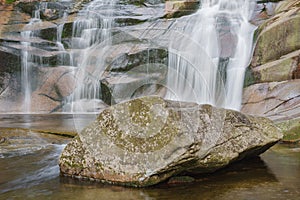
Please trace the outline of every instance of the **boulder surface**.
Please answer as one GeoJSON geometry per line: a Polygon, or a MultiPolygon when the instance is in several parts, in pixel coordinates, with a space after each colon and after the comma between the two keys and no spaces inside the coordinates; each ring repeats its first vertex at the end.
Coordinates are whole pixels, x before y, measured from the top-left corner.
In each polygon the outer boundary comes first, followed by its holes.
{"type": "Polygon", "coordinates": [[[282,138],[282,134],[269,119],[245,115],[235,111],[217,108],[207,105],[200,105],[192,103],[168,101],[158,97],[150,96],[132,100],[112,106],[104,110],[95,121],[90,124],[67,145],[61,155],[59,163],[62,175],[71,176],[77,178],[88,179],[108,183],[140,187],[154,185],[182,172],[201,173],[208,173],[224,167],[233,162],[250,156],[254,156],[263,152],[282,138]]]}

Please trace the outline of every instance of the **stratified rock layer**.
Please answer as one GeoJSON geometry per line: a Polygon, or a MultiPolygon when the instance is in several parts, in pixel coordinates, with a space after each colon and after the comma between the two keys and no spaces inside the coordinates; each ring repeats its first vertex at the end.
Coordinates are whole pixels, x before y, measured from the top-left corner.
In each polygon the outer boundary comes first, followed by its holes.
{"type": "Polygon", "coordinates": [[[140,187],[156,184],[184,171],[195,173],[205,173],[214,171],[225,166],[234,161],[239,160],[245,157],[257,155],[263,152],[278,141],[283,136],[270,120],[265,118],[248,116],[232,110],[218,109],[208,105],[199,105],[192,103],[175,102],[164,100],[158,97],[143,97],[113,106],[103,111],[94,122],[93,122],[68,144],[61,155],[59,165],[62,174],[79,178],[86,178],[103,182],[140,187]]]}
{"type": "Polygon", "coordinates": [[[299,88],[300,80],[300,4],[299,0],[284,0],[277,4],[275,11],[276,14],[259,26],[257,34],[258,35],[251,64],[246,75],[246,87],[244,90],[242,112],[267,117],[277,122],[282,122],[286,124],[288,120],[299,121],[300,113],[300,92],[299,88]]]}

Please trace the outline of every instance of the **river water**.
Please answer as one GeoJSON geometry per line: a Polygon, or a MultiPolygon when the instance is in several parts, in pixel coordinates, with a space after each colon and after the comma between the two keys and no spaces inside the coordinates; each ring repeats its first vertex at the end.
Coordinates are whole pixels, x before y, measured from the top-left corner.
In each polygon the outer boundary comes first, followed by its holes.
{"type": "MultiPolygon", "coordinates": [[[[0,144],[0,199],[88,199],[115,200],[113,199],[131,200],[180,199],[245,199],[249,200],[266,199],[299,199],[300,193],[300,145],[295,145],[277,144],[259,157],[234,164],[227,168],[210,175],[196,177],[195,181],[191,183],[175,185],[164,183],[154,187],[140,189],[106,185],[93,182],[74,180],[67,177],[61,177],[59,173],[58,160],[61,152],[70,139],[64,137],[19,129],[12,129],[2,128],[0,131],[0,137],[4,137],[8,139],[0,144]]],[[[0,116],[0,127],[25,127],[35,129],[47,129],[47,127],[55,125],[57,130],[69,129],[72,125],[72,116],[59,115],[53,116],[49,123],[49,116],[38,115],[31,118],[27,116],[25,117],[30,120],[22,124],[23,115],[0,116]],[[35,121],[39,118],[39,122],[35,121]]]]}

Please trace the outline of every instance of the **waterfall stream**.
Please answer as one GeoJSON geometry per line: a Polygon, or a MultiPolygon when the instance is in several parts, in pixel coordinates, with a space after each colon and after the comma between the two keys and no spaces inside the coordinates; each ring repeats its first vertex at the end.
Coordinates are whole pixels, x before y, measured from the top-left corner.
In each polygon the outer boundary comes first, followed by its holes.
{"type": "MultiPolygon", "coordinates": [[[[170,36],[168,51],[168,59],[167,92],[165,98],[173,100],[196,102],[200,104],[208,103],[215,106],[228,108],[236,110],[240,110],[245,69],[248,65],[252,51],[252,40],[254,31],[256,27],[249,22],[256,4],[256,0],[201,0],[199,10],[193,14],[177,19],[177,21],[185,20],[183,30],[172,30],[172,26],[168,31],[172,32],[170,36]]],[[[114,18],[119,14],[115,8],[119,0],[94,0],[89,3],[77,14],[77,18],[73,23],[72,37],[69,42],[69,50],[65,50],[62,38],[62,34],[67,16],[66,11],[57,27],[57,39],[55,43],[59,57],[56,64],[74,66],[73,75],[76,80],[76,88],[71,95],[65,97],[63,111],[75,113],[99,112],[102,102],[101,80],[107,65],[108,49],[112,48],[112,30],[115,26],[114,18]]],[[[39,35],[37,31],[25,31],[21,33],[23,39],[22,64],[22,78],[24,98],[23,111],[30,112],[31,105],[32,81],[30,75],[34,66],[43,66],[43,58],[31,53],[31,49],[36,45],[30,40],[39,35]]],[[[47,9],[47,3],[42,3],[35,13],[35,15],[26,27],[34,26],[42,21],[39,16],[41,9],[47,9]]]]}
{"type": "Polygon", "coordinates": [[[169,68],[168,81],[167,85],[168,89],[167,98],[174,100],[189,101],[196,102],[200,104],[206,103],[221,107],[239,110],[241,105],[241,100],[244,77],[244,73],[251,57],[252,47],[252,39],[255,28],[249,21],[255,6],[255,0],[202,0],[200,9],[195,14],[186,17],[187,24],[184,28],[183,32],[176,32],[173,36],[174,38],[169,47],[169,68]]]}
{"type": "MultiPolygon", "coordinates": [[[[21,77],[23,85],[22,91],[24,95],[23,104],[23,112],[28,113],[31,111],[31,94],[32,90],[31,85],[31,79],[30,77],[32,70],[33,65],[38,62],[41,58],[38,58],[31,53],[31,39],[37,36],[38,35],[38,31],[34,31],[29,30],[25,31],[21,31],[21,36],[22,37],[24,41],[20,43],[24,46],[21,56],[22,56],[21,63],[22,68],[21,77]]],[[[41,22],[40,15],[40,9],[37,9],[34,13],[33,17],[30,21],[25,27],[26,28],[33,26],[41,22]]]]}
{"type": "Polygon", "coordinates": [[[60,54],[60,64],[63,65],[65,64],[66,57],[65,55],[66,51],[64,45],[62,43],[62,36],[63,30],[67,16],[68,16],[67,12],[64,12],[62,19],[62,23],[57,26],[57,39],[56,44],[58,48],[59,51],[64,52],[64,54],[60,54]]]}
{"type": "MultiPolygon", "coordinates": [[[[49,59],[43,53],[50,55],[51,54],[48,50],[52,48],[54,49],[56,48],[49,45],[53,42],[49,41],[48,45],[44,45],[44,48],[42,43],[47,41],[40,38],[40,32],[39,27],[42,26],[43,21],[41,18],[41,12],[42,12],[48,9],[48,2],[41,2],[35,6],[35,9],[33,13],[33,17],[30,19],[29,23],[24,26],[24,30],[20,34],[22,39],[21,43],[22,47],[21,56],[21,65],[22,69],[21,74],[22,89],[23,99],[23,105],[22,112],[27,113],[33,112],[31,108],[32,108],[32,93],[37,86],[36,81],[37,77],[34,77],[34,68],[39,67],[49,66],[49,59]]],[[[57,63],[62,65],[66,63],[66,51],[62,42],[62,34],[65,21],[67,17],[67,13],[65,11],[62,17],[62,23],[57,25],[56,39],[56,43],[55,45],[60,53],[58,59],[61,59],[57,63]]]]}
{"type": "Polygon", "coordinates": [[[105,69],[104,62],[104,55],[100,52],[99,52],[94,49],[100,46],[104,49],[109,47],[111,43],[111,30],[114,24],[113,13],[114,6],[117,0],[94,0],[79,12],[77,20],[73,23],[71,62],[73,65],[78,67],[78,69],[75,73],[76,81],[77,86],[73,94],[68,101],[71,105],[71,112],[82,112],[95,111],[97,104],[100,100],[101,96],[100,78],[105,69]]]}

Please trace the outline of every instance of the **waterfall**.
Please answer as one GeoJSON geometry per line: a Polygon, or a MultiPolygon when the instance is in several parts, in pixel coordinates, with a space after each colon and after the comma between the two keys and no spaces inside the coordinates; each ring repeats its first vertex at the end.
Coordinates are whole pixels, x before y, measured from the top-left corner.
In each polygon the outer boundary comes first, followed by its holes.
{"type": "Polygon", "coordinates": [[[116,1],[117,0],[94,0],[79,12],[77,20],[73,24],[72,48],[71,57],[71,63],[78,68],[75,75],[77,80],[75,91],[68,101],[71,105],[71,112],[85,112],[93,110],[98,106],[92,103],[97,103],[101,97],[100,78],[105,68],[104,61],[105,57],[98,48],[101,46],[102,52],[111,45],[111,30],[114,24],[113,11],[116,1]]]}
{"type": "MultiPolygon", "coordinates": [[[[34,64],[34,63],[38,62],[41,58],[36,59],[36,55],[35,57],[30,51],[31,47],[31,39],[35,37],[39,33],[36,31],[22,31],[21,34],[22,39],[23,37],[23,42],[20,43],[23,45],[23,49],[21,53],[21,65],[22,69],[21,73],[21,77],[23,85],[22,90],[24,96],[23,103],[23,112],[28,113],[31,111],[31,79],[30,77],[32,72],[32,68],[34,64]]],[[[41,22],[40,15],[40,9],[36,9],[38,10],[35,10],[33,18],[31,18],[30,22],[24,28],[28,28],[37,24],[41,22]]]]}
{"type": "MultiPolygon", "coordinates": [[[[56,44],[58,48],[59,51],[66,53],[66,51],[63,44],[62,43],[62,36],[63,30],[67,16],[68,16],[67,12],[64,12],[62,19],[62,23],[57,26],[57,39],[56,44]]],[[[63,65],[65,64],[65,56],[66,58],[65,54],[60,54],[60,64],[63,65]]]]}
{"type": "MultiPolygon", "coordinates": [[[[43,55],[39,52],[48,52],[41,47],[41,41],[43,41],[40,37],[39,39],[40,32],[39,30],[35,30],[42,22],[40,15],[41,11],[45,10],[49,7],[47,2],[40,2],[36,7],[35,11],[33,12],[33,16],[28,24],[24,27],[24,31],[21,32],[21,36],[22,40],[21,45],[22,45],[21,60],[21,76],[23,99],[23,106],[22,111],[26,113],[32,112],[31,108],[32,106],[32,92],[36,86],[35,80],[33,80],[37,78],[33,74],[34,70],[32,69],[35,67],[40,67],[47,66],[47,61],[43,59],[43,55]]],[[[62,23],[57,26],[57,39],[56,44],[57,48],[60,52],[66,52],[63,44],[62,43],[62,34],[65,21],[67,17],[67,13],[65,12],[62,18],[62,23]]],[[[60,55],[61,64],[65,64],[65,55],[62,53],[60,55]]]]}
{"type": "Polygon", "coordinates": [[[241,105],[241,100],[245,69],[248,65],[251,57],[253,33],[256,27],[249,23],[250,18],[256,4],[254,0],[202,0],[199,10],[194,14],[183,19],[187,21],[182,31],[177,31],[172,35],[173,39],[169,47],[169,68],[167,84],[168,90],[166,97],[167,99],[196,102],[200,104],[208,103],[216,106],[239,110],[241,105]]]}

